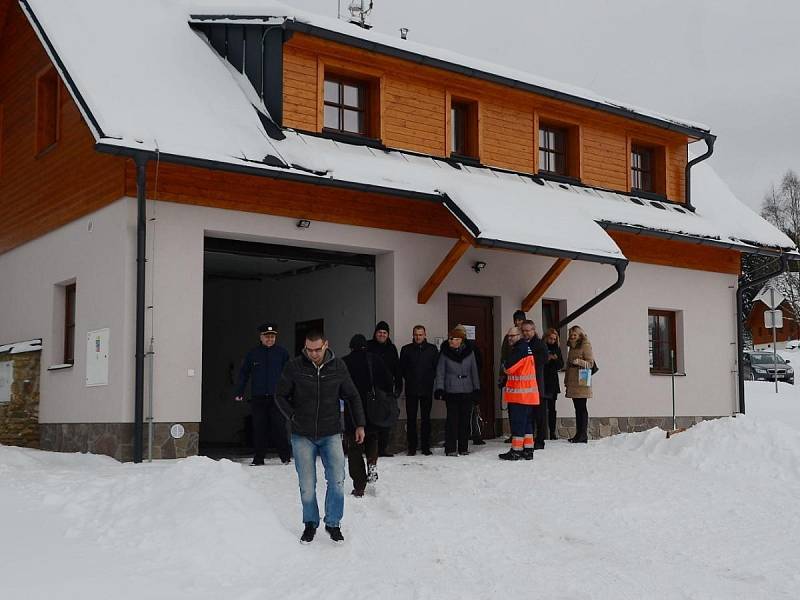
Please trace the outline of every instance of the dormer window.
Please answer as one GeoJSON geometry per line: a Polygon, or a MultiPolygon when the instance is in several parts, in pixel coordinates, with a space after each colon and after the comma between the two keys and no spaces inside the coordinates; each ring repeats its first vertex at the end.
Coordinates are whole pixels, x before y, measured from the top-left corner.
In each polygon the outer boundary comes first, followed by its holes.
{"type": "Polygon", "coordinates": [[[568,176],[567,165],[567,154],[568,138],[567,129],[545,125],[540,125],[539,132],[539,172],[541,173],[568,176]]]}
{"type": "Polygon", "coordinates": [[[631,145],[631,187],[632,191],[636,191],[655,192],[654,185],[654,152],[651,148],[647,148],[640,145],[631,145]]]}
{"type": "Polygon", "coordinates": [[[478,107],[476,102],[472,101],[460,100],[451,98],[450,124],[451,128],[450,135],[450,144],[451,156],[478,159],[478,107]]]}
{"type": "Polygon", "coordinates": [[[369,84],[362,81],[326,74],[324,84],[324,128],[331,131],[364,136],[369,136],[369,124],[370,120],[369,109],[369,84]]]}

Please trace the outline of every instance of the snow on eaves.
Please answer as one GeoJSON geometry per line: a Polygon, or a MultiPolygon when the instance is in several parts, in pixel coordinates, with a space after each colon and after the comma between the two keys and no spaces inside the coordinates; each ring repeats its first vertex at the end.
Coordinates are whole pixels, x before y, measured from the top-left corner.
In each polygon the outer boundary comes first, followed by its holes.
{"type": "MultiPolygon", "coordinates": [[[[187,23],[190,14],[247,14],[257,8],[261,16],[283,13],[299,19],[316,19],[275,3],[237,3],[233,6],[209,0],[144,0],[134,3],[123,0],[23,0],[32,10],[54,52],[74,82],[73,93],[98,124],[97,140],[109,146],[146,150],[277,173],[293,173],[301,176],[448,197],[470,219],[481,237],[614,259],[624,258],[618,247],[597,223],[608,222],[743,245],[795,249],[790,240],[738,201],[704,161],[693,169],[692,185],[695,214],[664,202],[662,210],[645,200],[641,206],[623,194],[547,182],[537,183],[530,177],[465,166],[458,170],[446,162],[396,151],[377,150],[288,131],[284,140],[271,139],[258,114],[267,112],[248,80],[217,55],[204,36],[192,30],[187,23]],[[275,157],[288,168],[264,163],[265,157],[275,157]]],[[[380,36],[337,20],[313,21],[368,36],[380,36]]]]}
{"type": "Polygon", "coordinates": [[[42,349],[42,338],[37,339],[17,342],[9,344],[0,345],[0,354],[8,353],[13,355],[23,353],[41,351],[42,349]]]}

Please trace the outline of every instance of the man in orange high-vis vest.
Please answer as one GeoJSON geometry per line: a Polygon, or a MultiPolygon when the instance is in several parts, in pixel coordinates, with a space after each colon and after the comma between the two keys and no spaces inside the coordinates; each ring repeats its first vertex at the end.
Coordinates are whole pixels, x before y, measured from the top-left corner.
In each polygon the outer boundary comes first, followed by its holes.
{"type": "Polygon", "coordinates": [[[533,460],[534,444],[532,414],[533,407],[538,406],[540,402],[539,390],[537,384],[535,363],[531,349],[527,341],[521,338],[520,330],[516,327],[512,327],[508,333],[508,338],[514,341],[511,351],[504,369],[507,376],[507,381],[503,391],[503,398],[508,408],[512,432],[512,448],[507,452],[498,455],[501,460],[533,460]]]}

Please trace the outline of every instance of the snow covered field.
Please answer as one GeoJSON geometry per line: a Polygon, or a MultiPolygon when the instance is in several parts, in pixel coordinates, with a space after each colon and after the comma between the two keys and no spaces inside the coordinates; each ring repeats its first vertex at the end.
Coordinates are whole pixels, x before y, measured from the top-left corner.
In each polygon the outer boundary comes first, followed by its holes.
{"type": "Polygon", "coordinates": [[[133,466],[99,456],[54,454],[0,446],[0,599],[192,598],[197,599],[338,598],[434,599],[511,598],[707,599],[800,598],[800,387],[782,385],[778,396],[770,383],[748,383],[748,416],[704,423],[667,441],[660,430],[622,435],[576,447],[564,442],[551,443],[530,462],[503,463],[495,455],[507,446],[493,442],[465,457],[423,456],[382,459],[376,492],[361,499],[347,497],[344,522],[345,546],[334,546],[321,529],[313,545],[301,546],[297,540],[302,528],[295,471],[273,460],[263,469],[199,458],[133,466]]]}

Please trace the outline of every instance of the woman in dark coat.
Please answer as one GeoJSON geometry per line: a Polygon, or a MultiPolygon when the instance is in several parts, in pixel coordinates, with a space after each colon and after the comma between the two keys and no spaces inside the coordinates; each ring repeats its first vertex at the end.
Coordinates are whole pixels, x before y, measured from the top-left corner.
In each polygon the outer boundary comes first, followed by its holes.
{"type": "Polygon", "coordinates": [[[355,334],[349,344],[351,352],[343,359],[362,400],[366,419],[365,438],[362,444],[355,443],[355,423],[345,407],[344,422],[347,444],[348,466],[350,476],[354,483],[353,496],[362,497],[367,484],[377,481],[378,442],[379,434],[385,429],[370,422],[370,404],[368,400],[371,396],[373,387],[392,394],[394,386],[394,378],[379,355],[367,351],[367,339],[361,334],[355,334]],[[366,454],[366,467],[364,460],[366,454]]]}
{"type": "Polygon", "coordinates": [[[544,394],[547,404],[549,439],[554,440],[558,439],[557,428],[556,401],[560,391],[559,372],[564,366],[564,362],[560,344],[559,335],[556,329],[551,328],[547,332],[544,340],[547,347],[547,359],[545,364],[544,377],[544,394]]]}
{"type": "Polygon", "coordinates": [[[447,456],[456,456],[469,453],[468,448],[470,432],[470,418],[474,397],[480,388],[479,373],[473,347],[465,343],[466,337],[464,331],[456,328],[450,332],[447,346],[443,348],[437,367],[434,398],[446,400],[446,424],[445,451],[447,456]]]}

